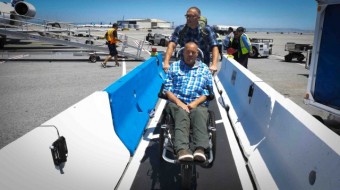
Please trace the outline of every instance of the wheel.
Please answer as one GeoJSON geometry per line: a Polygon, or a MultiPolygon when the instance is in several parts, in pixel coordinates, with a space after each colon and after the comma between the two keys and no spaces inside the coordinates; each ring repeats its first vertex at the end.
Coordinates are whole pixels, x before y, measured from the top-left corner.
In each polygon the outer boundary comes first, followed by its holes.
{"type": "MultiPolygon", "coordinates": [[[[213,147],[212,145],[213,155],[214,159],[213,160],[210,164],[209,166],[211,167],[212,166],[214,161],[216,157],[215,158],[216,152],[216,130],[214,130],[210,133],[212,133],[212,137],[211,138],[212,143],[213,147]]],[[[209,122],[210,126],[211,126],[216,129],[215,119],[215,115],[214,112],[210,111],[209,112],[209,116],[210,114],[209,120],[210,120],[209,122]]]]}
{"type": "Polygon", "coordinates": [[[289,53],[289,54],[284,57],[285,61],[287,62],[291,62],[293,57],[293,55],[289,53]]]}
{"type": "Polygon", "coordinates": [[[100,57],[95,55],[90,55],[89,60],[91,61],[89,62],[95,63],[97,61],[97,57],[100,57]]]}
{"type": "Polygon", "coordinates": [[[163,38],[161,41],[160,39],[160,44],[161,46],[165,46],[165,40],[163,38]]]}
{"type": "Polygon", "coordinates": [[[301,62],[305,59],[305,56],[302,54],[300,54],[297,58],[298,61],[301,62]]]}
{"type": "Polygon", "coordinates": [[[87,40],[86,39],[85,44],[88,44],[93,45],[95,43],[93,41],[87,40]]]}
{"type": "Polygon", "coordinates": [[[6,38],[1,38],[0,36],[0,49],[3,49],[6,42],[6,38]]]}
{"type": "Polygon", "coordinates": [[[210,132],[211,136],[211,140],[210,138],[212,145],[213,159],[211,163],[207,165],[204,164],[200,165],[204,168],[211,168],[213,165],[214,161],[216,157],[215,158],[216,152],[216,128],[215,119],[215,115],[213,111],[209,110],[208,109],[209,115],[208,123],[207,125],[215,129],[215,130],[211,130],[210,132]]]}
{"type": "Polygon", "coordinates": [[[181,173],[182,181],[181,183],[182,189],[191,189],[192,182],[194,181],[192,181],[194,174],[193,176],[194,172],[194,169],[195,165],[191,164],[182,164],[181,167],[181,173]]]}
{"type": "Polygon", "coordinates": [[[258,52],[257,48],[252,46],[252,50],[249,54],[250,57],[253,58],[257,58],[258,56],[258,52]]]}
{"type": "Polygon", "coordinates": [[[149,41],[151,45],[154,45],[154,41],[152,40],[149,41]]]}
{"type": "Polygon", "coordinates": [[[164,130],[161,126],[160,128],[159,139],[159,155],[160,161],[163,161],[162,155],[164,146],[164,138],[165,128],[164,130]]]}

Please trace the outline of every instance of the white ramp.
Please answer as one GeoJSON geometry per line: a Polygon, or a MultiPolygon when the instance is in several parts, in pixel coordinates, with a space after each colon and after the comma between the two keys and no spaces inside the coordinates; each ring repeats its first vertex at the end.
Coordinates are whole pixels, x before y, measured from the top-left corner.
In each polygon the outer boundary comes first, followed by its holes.
{"type": "Polygon", "coordinates": [[[0,150],[0,189],[5,190],[32,189],[36,190],[41,189],[87,189],[91,190],[96,189],[114,189],[118,182],[130,158],[129,152],[121,142],[114,132],[109,101],[107,92],[96,92],[66,110],[7,146],[0,150]],[[61,171],[54,165],[50,149],[49,148],[58,137],[56,129],[46,125],[53,125],[58,128],[60,136],[65,136],[68,149],[68,157],[66,163],[61,171]]]}

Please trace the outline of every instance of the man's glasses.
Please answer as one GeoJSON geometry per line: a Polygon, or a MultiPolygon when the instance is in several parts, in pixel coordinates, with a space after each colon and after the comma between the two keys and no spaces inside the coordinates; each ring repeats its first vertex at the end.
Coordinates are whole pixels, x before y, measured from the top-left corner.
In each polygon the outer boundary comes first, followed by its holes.
{"type": "Polygon", "coordinates": [[[187,15],[183,15],[188,19],[189,18],[195,18],[199,16],[195,15],[191,15],[185,14],[187,15]]]}

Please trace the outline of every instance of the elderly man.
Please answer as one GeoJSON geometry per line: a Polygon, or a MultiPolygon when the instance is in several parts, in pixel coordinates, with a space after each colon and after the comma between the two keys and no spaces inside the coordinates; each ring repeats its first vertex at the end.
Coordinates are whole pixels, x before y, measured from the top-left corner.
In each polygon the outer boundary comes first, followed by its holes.
{"type": "Polygon", "coordinates": [[[208,143],[209,139],[207,130],[208,110],[208,103],[207,98],[210,93],[208,89],[212,89],[212,76],[207,65],[197,59],[199,53],[197,44],[193,42],[188,42],[185,46],[183,54],[184,56],[184,60],[180,60],[171,64],[167,74],[164,87],[164,91],[169,101],[166,107],[166,111],[171,114],[175,122],[175,131],[174,144],[177,155],[179,161],[190,161],[194,160],[203,162],[206,160],[205,151],[209,145],[208,143]],[[189,135],[190,125],[193,130],[193,136],[194,154],[192,154],[189,145],[189,135]]]}
{"type": "Polygon", "coordinates": [[[203,62],[207,64],[212,72],[217,72],[217,64],[219,51],[218,48],[218,43],[216,39],[216,35],[211,27],[207,25],[203,26],[204,27],[200,26],[199,22],[201,15],[201,11],[196,7],[190,7],[187,11],[185,15],[186,19],[186,24],[176,27],[170,39],[166,52],[164,60],[163,68],[166,72],[171,64],[169,62],[172,55],[177,44],[183,47],[187,42],[192,41],[198,44],[199,48],[204,52],[204,58],[203,62]],[[212,62],[210,65],[210,52],[212,52],[212,62]]]}

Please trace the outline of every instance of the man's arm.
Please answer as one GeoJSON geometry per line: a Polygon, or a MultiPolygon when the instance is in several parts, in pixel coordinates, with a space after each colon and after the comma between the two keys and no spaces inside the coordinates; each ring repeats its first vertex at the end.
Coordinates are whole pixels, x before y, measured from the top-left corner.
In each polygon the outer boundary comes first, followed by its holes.
{"type": "Polygon", "coordinates": [[[242,39],[245,46],[248,50],[250,53],[251,47],[250,49],[250,44],[249,43],[246,35],[242,35],[242,39]]]}
{"type": "Polygon", "coordinates": [[[176,46],[177,45],[173,42],[169,42],[166,52],[163,65],[163,69],[166,73],[169,68],[170,66],[170,60],[171,56],[173,53],[176,46]]]}
{"type": "Polygon", "coordinates": [[[189,113],[190,111],[189,107],[179,99],[171,92],[170,91],[166,91],[166,95],[168,99],[169,100],[174,103],[178,106],[180,107],[189,113]]]}
{"type": "Polygon", "coordinates": [[[187,105],[189,107],[189,111],[190,110],[197,107],[198,106],[207,100],[207,97],[204,95],[201,96],[192,102],[187,105]]]}
{"type": "Polygon", "coordinates": [[[217,70],[217,64],[219,51],[217,46],[213,46],[212,51],[212,63],[209,68],[212,72],[216,72],[217,70]]]}

